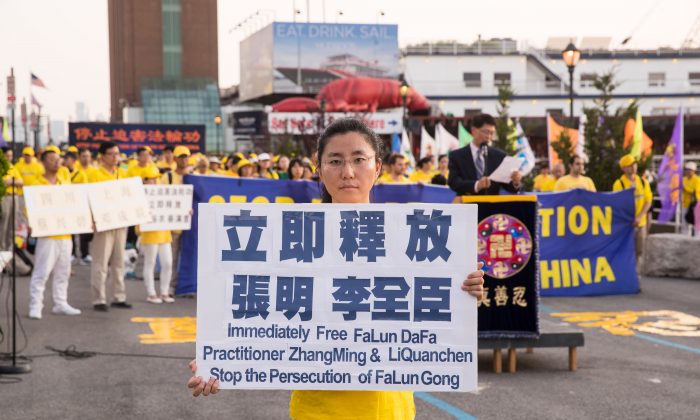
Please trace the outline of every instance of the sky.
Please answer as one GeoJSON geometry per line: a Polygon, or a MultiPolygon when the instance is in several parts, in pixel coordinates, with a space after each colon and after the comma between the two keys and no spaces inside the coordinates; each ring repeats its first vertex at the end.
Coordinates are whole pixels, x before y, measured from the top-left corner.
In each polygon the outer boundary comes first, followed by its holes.
{"type": "MultiPolygon", "coordinates": [[[[633,36],[625,48],[651,49],[663,46],[679,47],[700,17],[700,0],[588,0],[584,2],[566,2],[559,0],[496,0],[476,2],[453,0],[410,1],[406,0],[257,0],[253,1],[218,0],[219,84],[223,88],[239,83],[238,43],[254,31],[273,21],[293,21],[295,8],[301,11],[297,19],[305,22],[309,18],[312,22],[369,23],[399,24],[399,46],[426,41],[453,40],[472,43],[480,34],[482,38],[511,38],[534,47],[543,47],[549,37],[610,36],[614,47],[629,35],[633,36]]],[[[14,66],[18,104],[24,96],[30,102],[29,75],[31,71],[44,81],[48,89],[33,88],[32,92],[43,106],[42,113],[50,115],[51,119],[68,121],[75,118],[75,102],[84,102],[92,119],[109,119],[110,100],[107,0],[0,0],[0,114],[6,114],[6,77],[14,66]]]]}

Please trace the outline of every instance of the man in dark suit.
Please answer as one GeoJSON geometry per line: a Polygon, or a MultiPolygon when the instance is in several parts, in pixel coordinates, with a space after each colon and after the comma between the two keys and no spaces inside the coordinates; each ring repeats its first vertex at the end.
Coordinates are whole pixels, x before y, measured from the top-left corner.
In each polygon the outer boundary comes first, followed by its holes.
{"type": "Polygon", "coordinates": [[[448,186],[459,195],[498,195],[501,188],[512,193],[518,193],[522,185],[522,176],[518,171],[514,171],[508,184],[492,181],[487,177],[497,169],[507,154],[503,151],[489,146],[490,140],[496,136],[495,118],[488,114],[479,114],[472,117],[470,124],[470,130],[473,140],[469,145],[449,153],[449,175],[448,186]]]}

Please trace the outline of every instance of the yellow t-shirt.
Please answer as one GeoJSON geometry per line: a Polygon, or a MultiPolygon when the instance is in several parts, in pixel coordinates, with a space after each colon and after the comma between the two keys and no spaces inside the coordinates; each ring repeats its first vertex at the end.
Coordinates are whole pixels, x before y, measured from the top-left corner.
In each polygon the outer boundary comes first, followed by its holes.
{"type": "Polygon", "coordinates": [[[88,183],[88,176],[86,171],[79,169],[76,166],[73,171],[69,173],[69,177],[71,185],[72,184],[79,184],[88,183]]]}
{"type": "Polygon", "coordinates": [[[152,245],[163,244],[172,242],[172,238],[171,231],[151,231],[147,232],[140,232],[141,240],[142,245],[152,245]]]}
{"type": "Polygon", "coordinates": [[[122,168],[117,168],[114,172],[110,172],[103,166],[101,164],[98,168],[94,168],[87,172],[88,178],[88,182],[91,183],[107,181],[120,179],[127,178],[126,171],[122,168]]]}
{"type": "Polygon", "coordinates": [[[171,172],[163,174],[160,179],[159,183],[166,185],[182,185],[184,176],[177,173],[177,171],[171,171],[171,172]]]}
{"type": "Polygon", "coordinates": [[[390,173],[385,173],[379,177],[378,182],[380,184],[392,184],[403,183],[407,183],[410,181],[404,176],[401,177],[400,180],[396,180],[392,177],[390,173]]]}
{"type": "MultiPolygon", "coordinates": [[[[69,180],[69,182],[71,177],[71,173],[70,171],[67,167],[61,166],[60,166],[57,173],[57,177],[58,177],[64,180],[69,180]]],[[[42,173],[43,175],[43,170],[42,173]]]]}
{"type": "Polygon", "coordinates": [[[279,174],[278,176],[277,172],[271,171],[273,172],[268,171],[266,172],[261,177],[261,178],[266,179],[271,179],[278,180],[279,178],[279,174]]]}
{"type": "Polygon", "coordinates": [[[565,175],[558,179],[555,184],[553,190],[556,192],[573,190],[574,189],[579,188],[594,192],[596,192],[596,188],[591,178],[581,175],[577,177],[574,177],[570,175],[565,175]]]}
{"type": "Polygon", "coordinates": [[[237,178],[239,177],[238,173],[234,171],[227,170],[222,174],[225,176],[237,178]]]}
{"type": "Polygon", "coordinates": [[[169,170],[175,171],[177,167],[177,165],[175,161],[169,164],[165,161],[161,160],[156,163],[156,166],[160,169],[171,169],[169,170]]]}
{"type": "MultiPolygon", "coordinates": [[[[3,176],[3,181],[14,178],[16,183],[18,181],[23,181],[20,174],[11,163],[8,171],[4,177],[3,176]]],[[[6,194],[14,194],[13,188],[11,185],[6,187],[6,194]]],[[[22,195],[22,187],[16,187],[17,195],[22,195]]]]}
{"type": "Polygon", "coordinates": [[[550,192],[554,190],[554,186],[557,180],[554,176],[547,174],[548,175],[541,174],[534,177],[534,183],[533,187],[536,191],[545,192],[550,192]]]}
{"type": "Polygon", "coordinates": [[[405,420],[414,419],[416,412],[412,391],[310,391],[294,390],[292,394],[290,404],[290,415],[291,419],[316,420],[332,419],[337,420],[405,420]]]}
{"type": "Polygon", "coordinates": [[[692,200],[693,194],[697,197],[700,196],[700,178],[694,173],[691,178],[683,177],[682,180],[683,190],[682,205],[683,209],[688,209],[692,200]]]}
{"type": "Polygon", "coordinates": [[[424,183],[430,183],[434,175],[433,172],[427,173],[424,172],[420,170],[415,171],[409,175],[409,181],[415,183],[421,182],[424,183]]]}
{"type": "Polygon", "coordinates": [[[129,167],[126,173],[127,178],[128,177],[138,177],[143,178],[143,173],[144,175],[145,171],[152,167],[158,168],[155,164],[151,162],[150,164],[144,167],[141,167],[141,166],[137,164],[129,167]]]}
{"type": "MultiPolygon", "coordinates": [[[[44,173],[44,169],[42,165],[33,157],[31,163],[27,164],[22,157],[15,165],[16,170],[22,178],[24,184],[29,184],[36,178],[40,176],[44,173]]],[[[21,186],[18,189],[18,196],[23,194],[21,186]]]]}
{"type": "MultiPolygon", "coordinates": [[[[643,182],[639,176],[635,175],[634,181],[635,183],[634,187],[635,191],[634,193],[635,201],[635,217],[639,217],[646,203],[652,204],[652,193],[649,185],[647,182],[643,182]]],[[[623,176],[614,182],[613,187],[613,191],[615,192],[624,190],[632,187],[631,181],[625,176],[623,176]]],[[[647,221],[647,217],[642,217],[640,223],[640,227],[646,226],[647,221]]]]}
{"type": "MultiPolygon", "coordinates": [[[[39,185],[44,186],[59,185],[63,185],[70,184],[70,179],[67,180],[62,178],[57,175],[57,180],[56,184],[52,184],[49,180],[45,178],[43,174],[39,176],[34,178],[33,178],[28,182],[25,183],[25,186],[39,185]]],[[[71,240],[71,234],[61,235],[49,236],[45,238],[51,239],[62,240],[71,240]]]]}

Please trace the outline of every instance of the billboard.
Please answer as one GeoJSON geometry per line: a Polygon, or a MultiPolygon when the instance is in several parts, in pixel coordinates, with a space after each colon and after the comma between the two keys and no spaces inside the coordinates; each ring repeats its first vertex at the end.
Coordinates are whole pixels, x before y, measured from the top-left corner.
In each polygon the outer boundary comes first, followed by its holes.
{"type": "Polygon", "coordinates": [[[102,143],[109,141],[116,143],[121,152],[131,153],[144,146],[149,146],[154,152],[159,153],[168,145],[173,146],[183,145],[193,152],[205,152],[205,125],[159,124],[132,124],[110,123],[77,122],[69,124],[69,144],[81,148],[86,148],[96,152],[102,143]]]}
{"type": "Polygon", "coordinates": [[[241,83],[240,98],[245,100],[273,93],[280,94],[315,94],[326,84],[336,79],[354,77],[368,77],[397,79],[399,72],[398,25],[302,23],[276,22],[241,41],[241,83]]]}

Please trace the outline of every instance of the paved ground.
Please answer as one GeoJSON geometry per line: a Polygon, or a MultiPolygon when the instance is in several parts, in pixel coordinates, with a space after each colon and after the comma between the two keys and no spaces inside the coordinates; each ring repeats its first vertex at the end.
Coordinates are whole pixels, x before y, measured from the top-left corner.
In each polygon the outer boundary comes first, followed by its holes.
{"type": "MultiPolygon", "coordinates": [[[[196,300],[179,298],[172,306],[146,304],[142,282],[128,281],[129,300],[135,304],[132,310],[113,309],[107,313],[95,313],[90,306],[87,267],[76,266],[69,293],[71,303],[85,311],[80,317],[55,316],[45,309],[44,320],[34,321],[26,318],[28,278],[18,278],[20,316],[27,340],[20,335],[19,345],[32,360],[32,374],[14,377],[0,376],[0,419],[145,418],[152,419],[206,417],[233,419],[287,419],[289,392],[245,391],[225,392],[212,398],[192,398],[184,385],[189,376],[187,363],[194,355],[193,343],[144,344],[140,341],[157,342],[166,330],[171,339],[191,336],[194,320],[185,318],[175,322],[148,323],[150,318],[195,316],[196,300]],[[113,354],[77,360],[67,360],[52,354],[45,346],[63,349],[72,345],[78,350],[113,354]]],[[[475,394],[438,393],[416,397],[419,419],[472,418],[566,419],[653,418],[700,419],[700,337],[677,337],[646,333],[627,336],[615,335],[599,327],[585,328],[586,344],[579,352],[578,372],[567,371],[567,351],[563,349],[536,350],[534,354],[518,354],[518,373],[498,375],[490,372],[491,352],[480,352],[479,392],[475,394]]],[[[606,312],[674,310],[700,318],[700,281],[669,279],[642,279],[642,294],[630,296],[566,299],[542,298],[542,317],[558,323],[563,320],[555,314],[565,312],[606,312]]],[[[0,327],[6,329],[6,278],[0,296],[0,327]]],[[[658,320],[658,314],[647,314],[644,320],[658,320]]],[[[698,332],[700,326],[689,325],[686,329],[698,332]]],[[[0,352],[6,351],[7,341],[0,343],[0,352]]]]}

